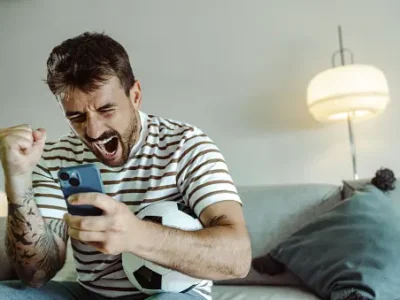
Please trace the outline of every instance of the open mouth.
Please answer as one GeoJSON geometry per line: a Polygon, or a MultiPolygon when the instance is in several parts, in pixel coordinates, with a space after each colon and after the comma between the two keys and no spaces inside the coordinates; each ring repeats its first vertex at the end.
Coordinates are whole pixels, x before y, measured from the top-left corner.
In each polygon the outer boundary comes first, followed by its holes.
{"type": "Polygon", "coordinates": [[[103,155],[104,156],[108,158],[113,157],[116,153],[118,149],[118,145],[119,141],[116,135],[107,139],[100,141],[94,143],[94,144],[96,147],[103,155]]]}

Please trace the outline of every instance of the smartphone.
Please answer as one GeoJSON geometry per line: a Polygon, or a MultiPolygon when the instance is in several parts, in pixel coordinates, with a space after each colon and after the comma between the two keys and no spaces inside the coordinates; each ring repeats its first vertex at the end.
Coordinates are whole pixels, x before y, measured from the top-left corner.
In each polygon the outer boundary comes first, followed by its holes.
{"type": "MultiPolygon", "coordinates": [[[[84,164],[80,165],[61,168],[58,172],[58,179],[65,199],[67,200],[69,196],[74,194],[91,192],[104,193],[104,189],[100,173],[95,164],[84,164]]],[[[89,205],[72,205],[66,200],[68,212],[72,215],[87,216],[97,216],[102,215],[103,211],[95,206],[89,205]]]]}

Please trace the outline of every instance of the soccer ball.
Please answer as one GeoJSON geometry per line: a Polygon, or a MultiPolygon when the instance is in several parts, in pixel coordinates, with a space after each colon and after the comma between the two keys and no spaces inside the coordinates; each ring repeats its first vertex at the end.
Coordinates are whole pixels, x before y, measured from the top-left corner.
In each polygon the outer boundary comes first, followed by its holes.
{"type": "MultiPolygon", "coordinates": [[[[194,278],[174,270],[168,269],[130,253],[122,253],[122,265],[128,279],[135,287],[144,293],[149,294],[154,294],[164,292],[176,292],[174,293],[186,292],[202,281],[201,279],[194,278]]],[[[194,213],[184,205],[176,202],[166,201],[152,204],[140,211],[137,216],[141,219],[157,223],[166,226],[188,231],[201,230],[203,226],[194,213]]]]}

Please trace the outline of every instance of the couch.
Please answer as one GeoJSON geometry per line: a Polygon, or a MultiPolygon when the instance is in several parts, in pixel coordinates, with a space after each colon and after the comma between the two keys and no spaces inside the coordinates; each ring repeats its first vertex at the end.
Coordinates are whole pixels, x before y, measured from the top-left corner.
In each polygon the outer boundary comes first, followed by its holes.
{"type": "MultiPolygon", "coordinates": [[[[253,258],[264,255],[276,245],[308,222],[314,219],[320,214],[329,210],[342,199],[343,191],[342,186],[329,184],[295,184],[290,185],[280,185],[253,187],[238,187],[243,203],[244,213],[251,238],[253,258]]],[[[252,268],[247,277],[240,279],[220,281],[214,282],[213,295],[213,300],[246,300],[250,299],[265,300],[304,300],[319,299],[304,288],[296,278],[288,273],[272,277],[258,274],[252,268]]],[[[67,261],[63,268],[53,280],[76,280],[71,248],[69,245],[67,261]]],[[[0,230],[4,229],[4,223],[0,225],[0,230]]],[[[2,254],[0,250],[0,262],[2,254]]]]}

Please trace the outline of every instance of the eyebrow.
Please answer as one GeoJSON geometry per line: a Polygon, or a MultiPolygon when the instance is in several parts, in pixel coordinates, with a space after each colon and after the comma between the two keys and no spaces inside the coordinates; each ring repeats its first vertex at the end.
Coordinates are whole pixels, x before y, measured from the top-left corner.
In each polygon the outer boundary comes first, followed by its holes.
{"type": "MultiPolygon", "coordinates": [[[[98,108],[97,111],[108,109],[115,107],[117,105],[114,103],[108,103],[98,108]]],[[[67,111],[65,115],[68,117],[70,117],[84,114],[84,112],[76,111],[67,111]]]]}

